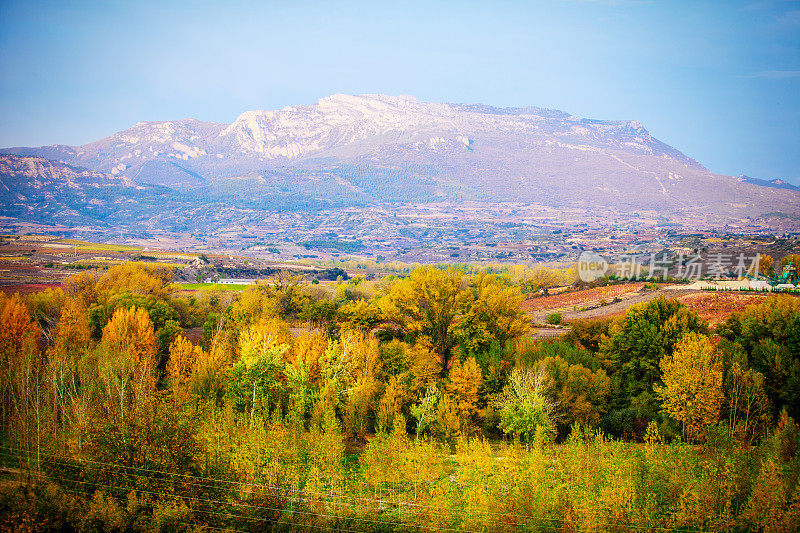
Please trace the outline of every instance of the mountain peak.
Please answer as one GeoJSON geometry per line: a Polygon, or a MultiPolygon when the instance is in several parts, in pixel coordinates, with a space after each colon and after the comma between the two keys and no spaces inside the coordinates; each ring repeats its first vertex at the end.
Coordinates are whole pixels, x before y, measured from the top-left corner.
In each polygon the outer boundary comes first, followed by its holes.
{"type": "Polygon", "coordinates": [[[321,98],[318,102],[319,107],[327,107],[335,105],[359,105],[380,103],[385,104],[399,106],[418,103],[417,97],[409,95],[400,95],[396,96],[380,94],[364,94],[360,95],[338,94],[334,94],[327,97],[321,98]]]}

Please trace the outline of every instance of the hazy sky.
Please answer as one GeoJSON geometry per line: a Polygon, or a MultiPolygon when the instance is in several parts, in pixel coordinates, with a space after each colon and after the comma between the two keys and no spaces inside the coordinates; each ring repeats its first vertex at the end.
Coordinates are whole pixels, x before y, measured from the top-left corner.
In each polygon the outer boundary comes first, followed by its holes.
{"type": "Polygon", "coordinates": [[[655,136],[700,161],[714,172],[763,178],[779,177],[800,183],[800,1],[627,1],[623,0],[467,1],[318,2],[298,0],[247,2],[187,2],[155,1],[49,2],[0,0],[0,146],[87,143],[146,120],[198,119],[231,123],[242,111],[308,104],[333,93],[412,94],[421,100],[549,107],[592,118],[640,120],[655,136]]]}

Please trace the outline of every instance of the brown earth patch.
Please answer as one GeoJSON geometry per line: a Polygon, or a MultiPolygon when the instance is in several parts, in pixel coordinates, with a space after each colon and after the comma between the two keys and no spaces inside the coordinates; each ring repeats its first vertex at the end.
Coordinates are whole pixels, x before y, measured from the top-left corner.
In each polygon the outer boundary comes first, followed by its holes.
{"type": "Polygon", "coordinates": [[[726,321],[733,312],[744,310],[746,306],[762,303],[769,295],[763,294],[754,294],[727,292],[717,292],[705,291],[703,292],[695,293],[678,296],[677,300],[698,313],[700,317],[708,321],[710,326],[716,326],[726,321]]]}
{"type": "Polygon", "coordinates": [[[610,302],[616,297],[622,297],[623,295],[639,291],[645,286],[645,283],[628,283],[630,284],[614,285],[580,290],[529,299],[522,303],[522,307],[527,313],[551,309],[570,309],[575,306],[579,307],[602,300],[610,302]]]}

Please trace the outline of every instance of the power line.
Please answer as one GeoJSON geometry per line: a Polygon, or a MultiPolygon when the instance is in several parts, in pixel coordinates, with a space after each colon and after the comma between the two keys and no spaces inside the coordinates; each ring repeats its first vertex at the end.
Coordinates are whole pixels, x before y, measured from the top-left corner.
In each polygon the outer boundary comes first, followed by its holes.
{"type": "MultiPolygon", "coordinates": [[[[175,475],[187,477],[198,480],[206,479],[218,482],[276,490],[286,493],[294,493],[296,489],[289,489],[282,487],[252,483],[239,482],[207,477],[194,476],[138,467],[133,467],[97,461],[85,460],[89,462],[119,468],[148,471],[169,475],[175,475]]],[[[484,509],[476,509],[472,511],[487,515],[493,515],[503,517],[511,517],[525,520],[538,521],[548,521],[562,523],[565,519],[492,511],[484,509]]],[[[411,507],[430,509],[437,513],[446,512],[439,508],[411,502],[402,503],[398,501],[398,512],[402,512],[402,507],[413,508],[411,507]]],[[[394,501],[381,499],[358,498],[339,495],[340,498],[373,503],[394,505],[394,501]]],[[[631,524],[627,527],[639,529],[671,531],[673,529],[656,526],[644,526],[631,524]]],[[[611,507],[599,506],[579,506],[572,509],[585,510],[611,510],[611,507]]],[[[331,494],[297,489],[297,493],[314,494],[329,497],[338,497],[331,494]]],[[[157,478],[144,474],[131,473],[137,476],[154,480],[157,478]]],[[[71,459],[66,456],[44,453],[41,455],[71,459]]],[[[670,515],[678,512],[666,510],[662,513],[670,515]]],[[[61,464],[65,464],[69,466],[76,466],[70,463],[61,463],[52,461],[61,464]]],[[[345,504],[355,509],[357,507],[345,504]]],[[[465,509],[458,509],[463,513],[465,509]]],[[[201,480],[195,483],[201,484],[201,480]]],[[[305,501],[303,498],[297,501],[305,501]]]]}
{"type": "MultiPolygon", "coordinates": [[[[294,494],[296,490],[278,486],[255,483],[240,482],[207,477],[194,476],[187,474],[181,474],[139,467],[134,467],[91,460],[82,460],[86,462],[123,469],[140,470],[153,473],[185,477],[197,480],[209,480],[223,483],[274,490],[294,494]]],[[[524,520],[541,521],[562,522],[562,519],[547,517],[524,515],[480,509],[474,510],[484,515],[494,515],[502,517],[511,517],[524,520]]],[[[402,512],[402,507],[428,509],[438,513],[446,512],[440,508],[417,503],[403,502],[397,500],[398,513],[402,512]]],[[[394,501],[382,499],[359,498],[350,496],[340,495],[342,499],[383,504],[395,505],[394,501]]],[[[63,455],[49,454],[44,451],[41,455],[49,457],[56,457],[68,460],[66,461],[50,460],[55,463],[75,467],[76,465],[72,464],[75,460],[63,455]]],[[[322,493],[298,488],[297,492],[327,497],[338,497],[327,493],[322,493]]],[[[133,475],[155,480],[156,478],[146,474],[130,473],[133,475]]],[[[200,481],[195,482],[207,487],[209,485],[200,481]]]]}
{"type": "MultiPolygon", "coordinates": [[[[238,507],[264,510],[296,515],[314,516],[318,517],[340,519],[383,525],[394,525],[406,527],[412,525],[407,523],[376,520],[354,517],[344,517],[323,513],[282,508],[236,502],[228,502],[180,494],[173,494],[126,486],[112,485],[101,483],[69,479],[57,476],[47,476],[40,474],[34,475],[41,479],[55,479],[66,482],[120,490],[137,492],[159,496],[173,497],[220,505],[228,505],[238,507]]],[[[463,529],[444,528],[433,526],[417,526],[418,528],[433,531],[466,531],[470,533],[477,533],[479,532],[463,529]]],[[[198,512],[208,512],[201,509],[193,509],[198,512]]]]}
{"type": "MultiPolygon", "coordinates": [[[[78,460],[66,456],[42,452],[41,456],[65,459],[68,461],[50,460],[55,463],[73,467],[77,467],[74,462],[84,462],[122,469],[137,470],[152,473],[189,478],[202,487],[210,488],[204,480],[228,484],[251,487],[255,487],[295,494],[295,490],[278,486],[234,481],[208,477],[196,476],[140,467],[135,467],[86,459],[78,460]]],[[[475,509],[478,513],[540,522],[545,521],[564,523],[566,519],[492,511],[484,509],[475,509]]],[[[396,503],[390,500],[362,498],[296,489],[298,494],[302,493],[365,502],[394,505],[396,503]]],[[[422,508],[432,510],[436,513],[447,512],[441,508],[415,503],[407,502],[403,503],[397,500],[398,512],[402,512],[402,506],[409,508],[422,508]]],[[[644,526],[631,524],[626,527],[637,529],[669,531],[675,529],[656,526],[644,526]]],[[[301,511],[296,511],[263,507],[270,510],[292,513],[309,514],[326,517],[335,517],[322,513],[305,513],[301,511]]],[[[579,506],[572,509],[585,510],[613,510],[609,507],[601,506],[592,507],[588,506],[579,506]]],[[[408,526],[407,523],[378,522],[365,519],[351,518],[354,520],[385,524],[408,526]]],[[[156,480],[154,476],[132,472],[130,475],[156,480]]],[[[127,490],[139,490],[132,487],[122,487],[98,484],[96,485],[127,490]]],[[[187,498],[216,503],[225,503],[217,501],[187,496],[187,498]]],[[[64,478],[57,478],[63,481],[79,483],[90,483],[64,478]]],[[[353,509],[363,509],[347,503],[341,502],[340,504],[353,509]]],[[[231,505],[257,507],[249,504],[228,503],[231,505]]],[[[664,510],[664,514],[676,514],[676,511],[664,510]]],[[[0,445],[0,448],[16,449],[6,445],[0,445]]],[[[435,528],[442,531],[453,530],[448,528],[435,528]]],[[[157,494],[170,496],[174,495],[149,491],[157,494]]],[[[16,448],[20,452],[28,451],[16,448]]],[[[296,501],[307,501],[302,498],[296,501]]],[[[458,509],[463,513],[465,509],[458,509]]]]}

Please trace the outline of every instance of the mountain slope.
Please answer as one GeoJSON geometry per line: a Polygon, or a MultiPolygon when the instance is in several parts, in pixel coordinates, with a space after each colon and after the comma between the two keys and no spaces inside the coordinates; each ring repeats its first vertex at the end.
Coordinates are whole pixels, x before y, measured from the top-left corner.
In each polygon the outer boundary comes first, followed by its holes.
{"type": "Polygon", "coordinates": [[[147,217],[147,212],[157,205],[165,205],[173,192],[162,187],[137,185],[130,178],[103,173],[31,156],[0,155],[0,207],[4,216],[41,223],[63,225],[72,227],[85,224],[104,226],[111,226],[135,223],[147,217]]]}
{"type": "Polygon", "coordinates": [[[277,111],[247,111],[229,125],[193,120],[143,123],[99,141],[78,147],[60,146],[3,149],[4,153],[40,156],[178,190],[265,207],[279,199],[290,199],[291,203],[313,205],[340,205],[388,202],[460,200],[539,203],[556,207],[650,209],[679,214],[687,210],[738,215],[758,214],[774,210],[777,204],[790,210],[800,208],[799,194],[711,173],[696,161],[654,138],[639,122],[582,119],[559,111],[536,108],[495,108],[491,106],[419,102],[411,97],[333,95],[311,106],[293,106],[277,111]]]}

